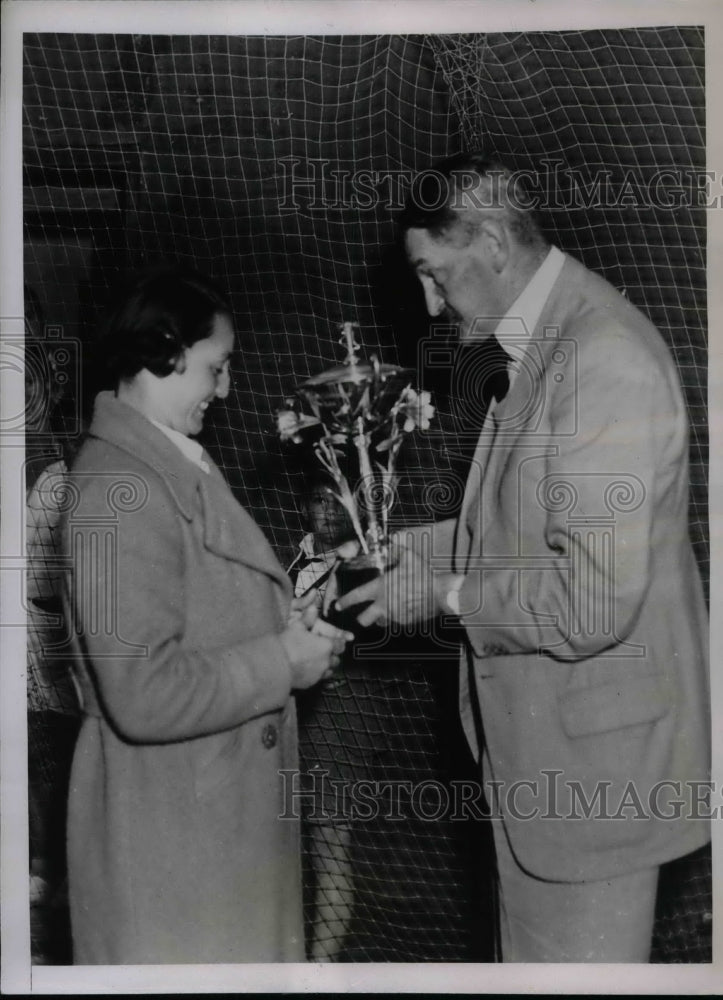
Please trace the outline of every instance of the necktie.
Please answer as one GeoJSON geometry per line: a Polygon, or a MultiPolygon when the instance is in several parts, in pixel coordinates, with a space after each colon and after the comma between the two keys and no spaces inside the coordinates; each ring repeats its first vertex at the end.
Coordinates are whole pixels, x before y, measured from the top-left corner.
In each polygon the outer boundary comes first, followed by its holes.
{"type": "Polygon", "coordinates": [[[312,586],[316,587],[325,582],[330,575],[334,565],[334,561],[328,566],[328,560],[322,555],[315,554],[311,555],[301,552],[288,568],[287,572],[297,591],[297,596],[302,596],[310,590],[312,586]]]}
{"type": "Polygon", "coordinates": [[[315,555],[309,556],[305,554],[301,554],[293,563],[289,568],[289,572],[293,569],[299,571],[306,568],[313,563],[325,563],[326,561],[322,555],[315,555]]]}
{"type": "Polygon", "coordinates": [[[502,400],[508,392],[509,386],[508,365],[510,357],[493,334],[484,341],[469,341],[459,345],[456,351],[452,376],[451,397],[458,436],[455,446],[456,453],[460,456],[461,463],[460,467],[466,470],[476,448],[479,434],[484,424],[487,412],[493,399],[502,400]]]}
{"type": "Polygon", "coordinates": [[[470,345],[469,352],[469,360],[474,387],[479,393],[486,412],[493,398],[500,402],[507,394],[509,387],[509,378],[507,366],[510,358],[506,351],[502,348],[496,337],[492,335],[479,344],[470,345]]]}

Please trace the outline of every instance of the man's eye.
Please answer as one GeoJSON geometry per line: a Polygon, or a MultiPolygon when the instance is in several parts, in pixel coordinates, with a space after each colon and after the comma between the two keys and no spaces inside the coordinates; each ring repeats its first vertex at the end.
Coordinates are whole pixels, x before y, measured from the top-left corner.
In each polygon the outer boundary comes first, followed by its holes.
{"type": "Polygon", "coordinates": [[[429,280],[438,288],[439,288],[444,276],[439,271],[435,270],[426,270],[428,271],[422,272],[422,276],[429,280]]]}

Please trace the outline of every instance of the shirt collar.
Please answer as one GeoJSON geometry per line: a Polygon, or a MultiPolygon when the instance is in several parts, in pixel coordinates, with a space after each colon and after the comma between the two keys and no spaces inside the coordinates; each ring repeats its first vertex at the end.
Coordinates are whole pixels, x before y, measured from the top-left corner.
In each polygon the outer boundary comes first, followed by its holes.
{"type": "Polygon", "coordinates": [[[329,565],[335,562],[338,557],[335,549],[324,550],[318,553],[315,548],[315,538],[314,533],[310,532],[304,536],[300,544],[301,553],[310,560],[315,561],[322,561],[329,565]]]}
{"type": "Polygon", "coordinates": [[[309,532],[303,536],[299,545],[299,549],[296,556],[288,568],[290,570],[302,558],[306,561],[322,561],[329,564],[337,560],[336,550],[326,550],[320,553],[315,551],[315,537],[313,532],[309,532]]]}
{"type": "Polygon", "coordinates": [[[310,532],[303,536],[300,545],[300,554],[309,559],[315,557],[314,546],[314,534],[310,532]]]}
{"type": "Polygon", "coordinates": [[[149,421],[165,434],[168,439],[176,445],[186,458],[205,472],[210,474],[210,468],[207,462],[203,458],[203,449],[199,442],[173,429],[154,420],[149,421]]]}
{"type": "Polygon", "coordinates": [[[561,272],[566,257],[556,246],[551,246],[546,257],[528,283],[500,321],[495,331],[498,340],[514,361],[519,361],[524,354],[539,320],[546,301],[561,272]]]}
{"type": "MultiPolygon", "coordinates": [[[[315,540],[314,534],[310,532],[302,537],[297,554],[287,569],[287,573],[290,573],[298,563],[302,562],[301,574],[305,573],[309,564],[316,563],[323,563],[325,568],[331,567],[337,560],[337,555],[335,550],[325,551],[321,553],[315,552],[314,544],[315,540]]],[[[302,586],[302,593],[306,588],[306,586],[302,586]]]]}

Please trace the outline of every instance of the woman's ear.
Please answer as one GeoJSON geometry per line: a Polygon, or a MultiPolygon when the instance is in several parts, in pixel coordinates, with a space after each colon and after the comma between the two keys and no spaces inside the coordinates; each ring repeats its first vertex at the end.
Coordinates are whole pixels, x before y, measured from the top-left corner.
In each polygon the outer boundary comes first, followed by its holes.
{"type": "Polygon", "coordinates": [[[176,374],[181,375],[186,371],[187,364],[186,363],[185,350],[180,352],[173,361],[173,370],[176,374]]]}

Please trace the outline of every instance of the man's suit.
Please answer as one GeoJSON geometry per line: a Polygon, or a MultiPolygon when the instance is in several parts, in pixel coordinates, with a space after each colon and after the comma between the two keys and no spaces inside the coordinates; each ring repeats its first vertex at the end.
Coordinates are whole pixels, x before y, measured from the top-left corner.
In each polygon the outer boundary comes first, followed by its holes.
{"type": "Polygon", "coordinates": [[[461,713],[473,750],[483,744],[474,717],[478,702],[484,732],[484,778],[497,784],[505,834],[519,867],[538,878],[571,882],[604,879],[655,866],[694,849],[709,839],[708,822],[690,818],[692,783],[709,778],[707,619],[700,580],[688,534],[688,443],[686,411],[675,366],[662,339],[650,322],[608,283],[568,257],[541,313],[508,395],[488,415],[475,453],[459,520],[434,526],[433,565],[466,575],[458,598],[469,649],[462,671],[461,713]]]}

